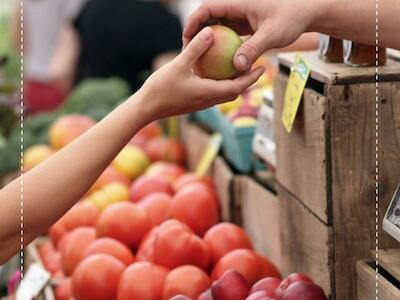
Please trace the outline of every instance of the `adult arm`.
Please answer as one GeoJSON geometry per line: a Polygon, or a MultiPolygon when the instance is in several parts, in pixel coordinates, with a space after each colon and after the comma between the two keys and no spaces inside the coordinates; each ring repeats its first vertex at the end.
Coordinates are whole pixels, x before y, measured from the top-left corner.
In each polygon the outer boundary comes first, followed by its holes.
{"type": "Polygon", "coordinates": [[[153,74],[146,82],[140,90],[96,125],[70,144],[53,155],[45,161],[8,185],[0,191],[0,265],[4,263],[20,249],[20,238],[21,180],[23,180],[23,207],[24,213],[23,224],[24,231],[23,242],[24,246],[45,231],[80,199],[120,151],[138,130],[153,120],[200,109],[225,101],[235,99],[239,93],[255,82],[261,75],[264,70],[260,68],[233,80],[216,81],[197,77],[191,70],[193,64],[208,48],[211,44],[213,39],[213,32],[209,27],[202,31],[176,59],[153,74]]]}
{"type": "MultiPolygon", "coordinates": [[[[292,43],[304,32],[321,32],[338,38],[347,39],[367,44],[375,45],[376,39],[376,1],[370,0],[290,0],[286,1],[276,0],[206,0],[199,9],[195,11],[189,19],[183,34],[185,45],[203,25],[213,21],[218,20],[231,26],[243,35],[251,34],[252,36],[238,50],[233,61],[239,70],[244,70],[258,58],[260,54],[270,49],[285,47],[292,43]]],[[[398,32],[398,15],[400,11],[400,1],[396,0],[379,1],[378,20],[379,46],[400,49],[400,36],[398,32]]]]}

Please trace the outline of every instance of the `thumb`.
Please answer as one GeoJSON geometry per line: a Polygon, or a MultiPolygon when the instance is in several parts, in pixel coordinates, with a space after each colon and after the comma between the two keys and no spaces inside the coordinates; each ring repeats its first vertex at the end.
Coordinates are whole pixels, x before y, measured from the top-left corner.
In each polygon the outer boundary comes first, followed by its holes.
{"type": "Polygon", "coordinates": [[[185,60],[187,64],[192,64],[201,56],[208,50],[212,43],[214,36],[213,31],[210,27],[206,27],[198,33],[191,41],[183,51],[181,55],[183,60],[185,60]]]}
{"type": "Polygon", "coordinates": [[[240,46],[235,55],[234,60],[235,67],[240,71],[244,71],[250,67],[268,48],[269,43],[268,34],[265,29],[260,29],[252,36],[240,46]]]}

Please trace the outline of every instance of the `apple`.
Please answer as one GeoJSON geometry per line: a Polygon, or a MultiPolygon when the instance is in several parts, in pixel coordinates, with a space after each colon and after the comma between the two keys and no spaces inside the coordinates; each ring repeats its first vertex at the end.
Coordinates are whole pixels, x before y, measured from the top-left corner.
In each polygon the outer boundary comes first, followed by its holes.
{"type": "Polygon", "coordinates": [[[132,184],[130,190],[130,200],[133,202],[139,202],[145,197],[153,193],[158,192],[162,192],[173,196],[174,192],[172,186],[167,180],[161,178],[148,176],[144,175],[136,179],[132,184]]]}
{"type": "Polygon", "coordinates": [[[273,277],[268,277],[262,279],[255,283],[251,289],[250,294],[251,294],[255,293],[259,291],[263,291],[266,292],[267,296],[271,297],[275,297],[275,292],[279,285],[280,285],[281,281],[280,279],[273,277]]]}
{"type": "Polygon", "coordinates": [[[293,273],[283,280],[282,281],[277,289],[276,288],[275,294],[278,298],[282,297],[287,288],[292,284],[296,282],[309,282],[313,283],[312,279],[306,275],[301,273],[293,273]]]}
{"type": "Polygon", "coordinates": [[[224,273],[220,279],[213,283],[212,288],[211,287],[213,298],[216,300],[245,300],[249,293],[250,288],[247,281],[241,274],[234,270],[229,270],[224,273]]]}
{"type": "Polygon", "coordinates": [[[193,299],[183,295],[177,295],[173,297],[169,300],[193,300],[193,299]]]}
{"type": "Polygon", "coordinates": [[[234,31],[228,27],[221,25],[212,25],[211,27],[214,32],[214,36],[213,43],[209,49],[199,58],[195,65],[194,70],[200,77],[218,80],[229,79],[238,75],[238,71],[234,65],[233,59],[236,52],[242,43],[240,36],[234,31]]]}
{"type": "Polygon", "coordinates": [[[181,176],[185,174],[186,172],[184,168],[177,164],[166,162],[160,161],[154,163],[147,169],[145,174],[151,177],[155,177],[159,178],[164,179],[173,184],[173,182],[181,176]]]}
{"type": "Polygon", "coordinates": [[[282,299],[283,300],[327,300],[327,297],[326,297],[322,288],[315,284],[311,282],[304,282],[299,281],[301,282],[296,282],[290,285],[288,289],[284,292],[282,299]]]}
{"type": "Polygon", "coordinates": [[[264,300],[270,298],[268,294],[266,293],[268,292],[262,291],[258,291],[256,292],[251,294],[245,299],[248,300],[264,300]]]}

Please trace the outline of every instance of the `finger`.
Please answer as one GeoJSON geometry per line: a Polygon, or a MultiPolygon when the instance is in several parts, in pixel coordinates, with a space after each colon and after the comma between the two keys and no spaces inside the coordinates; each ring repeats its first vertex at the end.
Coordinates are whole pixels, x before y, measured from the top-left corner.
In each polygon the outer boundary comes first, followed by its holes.
{"type": "Polygon", "coordinates": [[[213,41],[214,35],[213,31],[210,27],[206,27],[197,35],[194,38],[183,51],[181,54],[181,59],[185,60],[184,64],[189,66],[193,64],[200,56],[206,52],[211,45],[213,41]]]}
{"type": "Polygon", "coordinates": [[[270,48],[270,36],[268,28],[260,28],[255,34],[245,41],[237,51],[234,58],[234,63],[236,68],[241,71],[245,70],[255,62],[261,55],[263,53],[270,48]]]}
{"type": "Polygon", "coordinates": [[[224,98],[234,97],[240,94],[249,87],[257,81],[258,79],[265,71],[264,67],[258,67],[252,71],[237,78],[233,80],[228,80],[216,81],[207,79],[209,92],[211,90],[213,94],[217,98],[224,98]]]}
{"type": "Polygon", "coordinates": [[[183,33],[183,43],[184,49],[188,45],[191,39],[199,32],[203,25],[211,21],[211,22],[215,23],[215,19],[219,19],[225,17],[226,11],[224,3],[219,3],[219,1],[215,2],[216,1],[206,1],[189,17],[185,26],[183,33]]]}

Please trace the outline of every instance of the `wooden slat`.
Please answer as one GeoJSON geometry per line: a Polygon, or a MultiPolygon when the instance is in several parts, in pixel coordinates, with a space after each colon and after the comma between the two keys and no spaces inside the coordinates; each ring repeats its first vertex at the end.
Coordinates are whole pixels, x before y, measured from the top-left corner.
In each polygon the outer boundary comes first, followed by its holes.
{"type": "Polygon", "coordinates": [[[387,300],[396,300],[400,299],[400,290],[398,289],[391,283],[380,274],[378,276],[378,280],[377,282],[375,269],[370,266],[364,261],[359,261],[356,266],[357,274],[357,300],[377,300],[376,287],[378,285],[378,299],[387,300]]]}
{"type": "Polygon", "coordinates": [[[232,197],[233,181],[234,175],[232,171],[223,158],[217,157],[213,165],[212,170],[212,176],[218,196],[220,205],[221,213],[221,217],[223,221],[231,221],[232,217],[232,197]]]}
{"type": "Polygon", "coordinates": [[[199,127],[199,126],[184,119],[182,119],[181,124],[181,136],[182,140],[186,146],[187,160],[187,165],[189,170],[194,170],[202,155],[208,145],[211,138],[211,135],[199,127]]]}
{"type": "Polygon", "coordinates": [[[240,185],[240,193],[238,196],[241,200],[242,226],[248,233],[252,240],[254,246],[257,251],[265,255],[279,268],[281,267],[281,246],[280,235],[279,212],[279,203],[276,195],[275,195],[255,181],[252,178],[243,176],[238,182],[240,185]]]}
{"type": "MultiPolygon", "coordinates": [[[[378,259],[379,265],[383,267],[386,271],[399,281],[400,281],[400,249],[398,248],[394,249],[379,250],[378,253],[378,259]]],[[[373,253],[373,258],[375,258],[375,250],[373,253]]]]}
{"type": "MultiPolygon", "coordinates": [[[[332,288],[334,278],[332,260],[333,253],[332,236],[332,227],[326,225],[319,220],[297,199],[282,187],[278,186],[278,192],[280,204],[280,225],[282,257],[282,269],[284,274],[295,272],[300,272],[305,273],[312,277],[314,281],[320,285],[329,297],[333,292],[332,288]]],[[[338,299],[355,299],[353,298],[335,298],[338,299]]]]}
{"type": "Polygon", "coordinates": [[[275,130],[277,145],[276,153],[277,159],[277,169],[276,173],[278,182],[294,194],[324,222],[330,224],[330,214],[328,205],[327,167],[329,170],[329,161],[326,156],[328,138],[329,110],[325,98],[321,95],[309,89],[306,89],[291,133],[287,133],[282,123],[281,119],[283,108],[283,102],[285,90],[287,83],[287,76],[280,74],[277,78],[274,86],[275,100],[275,130]]]}
{"type": "MultiPolygon", "coordinates": [[[[358,260],[368,256],[370,250],[375,249],[375,146],[375,84],[361,84],[348,86],[329,86],[327,91],[330,102],[332,169],[332,194],[335,255],[335,266],[337,299],[348,299],[353,292],[356,285],[356,276],[354,266],[358,260]]],[[[379,137],[379,180],[380,184],[379,199],[379,224],[382,224],[382,219],[397,186],[400,176],[400,83],[380,83],[379,137]]],[[[394,247],[398,244],[380,229],[379,234],[379,246],[386,248],[394,247]]]]}
{"type": "MultiPolygon", "coordinates": [[[[298,52],[312,66],[311,77],[321,82],[332,84],[336,84],[368,82],[375,82],[375,66],[371,67],[367,67],[355,68],[342,64],[326,63],[320,59],[315,51],[310,51],[308,52],[298,52]]],[[[400,80],[400,62],[388,59],[386,66],[379,67],[379,75],[380,81],[396,81],[400,80]]],[[[279,59],[281,64],[289,68],[294,62],[296,53],[292,52],[279,54],[279,59]]]]}

